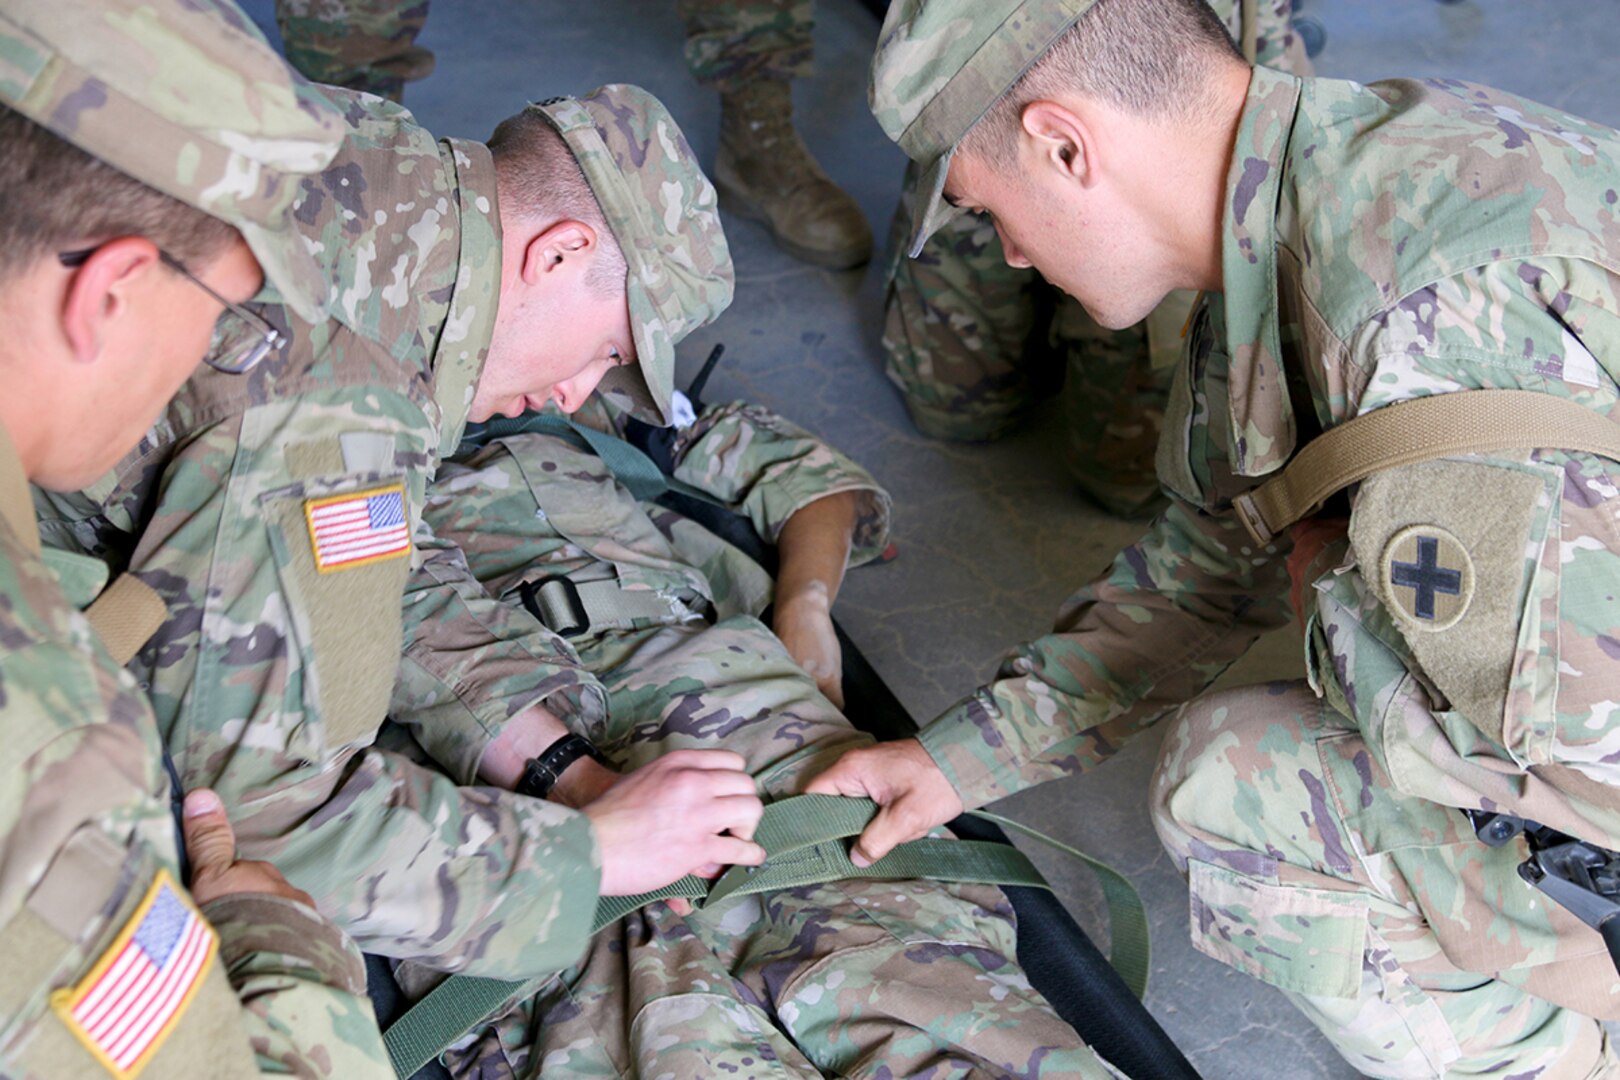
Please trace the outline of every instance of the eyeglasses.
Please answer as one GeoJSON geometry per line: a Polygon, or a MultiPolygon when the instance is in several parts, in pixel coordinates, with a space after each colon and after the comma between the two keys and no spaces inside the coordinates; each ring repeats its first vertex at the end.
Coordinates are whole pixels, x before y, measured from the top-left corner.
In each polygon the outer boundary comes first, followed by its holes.
{"type": "MultiPolygon", "coordinates": [[[[211,367],[226,374],[241,374],[251,369],[272,351],[280,348],[287,343],[287,337],[260,315],[228,300],[202,281],[177,259],[160,249],[159,256],[163,264],[190,281],[224,307],[224,311],[215,326],[213,339],[204,361],[211,367]]],[[[58,254],[58,260],[65,268],[76,268],[83,266],[98,248],[93,247],[58,254]]]]}

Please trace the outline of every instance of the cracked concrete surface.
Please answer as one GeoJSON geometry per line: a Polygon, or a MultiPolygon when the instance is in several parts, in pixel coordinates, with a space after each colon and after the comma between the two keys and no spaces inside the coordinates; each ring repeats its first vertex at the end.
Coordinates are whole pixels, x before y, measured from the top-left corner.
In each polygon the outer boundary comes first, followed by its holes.
{"type": "MultiPolygon", "coordinates": [[[[806,267],[773,248],[760,225],[727,217],[738,274],[737,301],[717,325],[693,336],[680,349],[680,380],[690,378],[716,341],[728,344],[728,356],[710,383],[710,398],[744,397],[765,403],[828,438],[873,469],[895,495],[897,562],[852,573],[838,606],[840,619],[919,720],[927,720],[990,674],[1005,646],[1045,631],[1059,603],[1141,530],[1104,517],[1078,497],[1059,463],[1057,418],[1050,410],[998,445],[953,447],[918,437],[878,367],[883,265],[841,275],[806,267]]],[[[1355,1075],[1277,992],[1194,951],[1187,936],[1185,886],[1162,852],[1148,822],[1144,797],[1159,739],[1155,730],[1090,775],[1020,794],[997,807],[1115,864],[1138,884],[1150,913],[1156,949],[1148,1005],[1207,1077],[1339,1078],[1355,1075]]],[[[422,43],[438,52],[437,73],[408,90],[408,103],[437,134],[480,138],[523,102],[619,80],[640,83],[664,98],[704,160],[711,163],[717,139],[718,101],[691,81],[681,58],[681,28],[672,0],[479,0],[437,0],[422,43]]],[[[1470,0],[1450,5],[1428,0],[1306,0],[1302,13],[1320,20],[1329,35],[1319,73],[1368,80],[1397,75],[1457,77],[1498,85],[1608,124],[1620,124],[1614,57],[1620,53],[1620,6],[1613,0],[1470,0]]],[[[863,204],[880,238],[886,234],[903,162],[864,109],[865,70],[877,23],[852,0],[819,0],[818,77],[795,85],[800,129],[827,168],[863,204]]],[[[1031,852],[1083,923],[1103,934],[1100,898],[1086,871],[1038,849],[1031,852]]],[[[1297,638],[1288,630],[1265,641],[1225,678],[1232,683],[1289,676],[1298,671],[1297,638]]],[[[267,24],[271,0],[245,0],[250,11],[267,24]]]]}

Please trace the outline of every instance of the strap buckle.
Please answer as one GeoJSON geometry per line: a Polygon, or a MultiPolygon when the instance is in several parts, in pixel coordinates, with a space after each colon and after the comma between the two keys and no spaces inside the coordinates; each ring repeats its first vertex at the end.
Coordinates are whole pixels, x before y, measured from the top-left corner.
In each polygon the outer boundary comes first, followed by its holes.
{"type": "Polygon", "coordinates": [[[533,582],[524,582],[519,589],[521,604],[540,622],[559,636],[570,639],[583,635],[590,629],[590,618],[575,583],[564,574],[552,574],[533,582]]]}
{"type": "Polygon", "coordinates": [[[1253,498],[1251,492],[1244,492],[1234,497],[1231,504],[1239,519],[1250,536],[1256,543],[1263,546],[1272,543],[1275,539],[1275,534],[1268,526],[1262,513],[1253,498]]]}

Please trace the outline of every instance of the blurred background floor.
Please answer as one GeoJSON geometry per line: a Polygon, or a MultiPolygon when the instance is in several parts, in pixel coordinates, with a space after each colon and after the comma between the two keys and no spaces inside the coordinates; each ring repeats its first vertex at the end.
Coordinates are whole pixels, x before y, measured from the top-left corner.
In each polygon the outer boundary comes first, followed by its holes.
{"type": "MultiPolygon", "coordinates": [[[[685,384],[717,341],[729,349],[708,388],[709,399],[745,398],[768,405],[826,438],[871,468],[895,496],[897,561],[852,572],[838,604],[838,617],[921,723],[991,676],[1005,647],[1048,630],[1057,606],[1141,529],[1109,518],[1081,498],[1061,465],[1059,419],[1051,409],[999,444],[945,445],[919,437],[880,368],[884,254],[863,270],[835,274],[801,264],[774,247],[762,226],[728,215],[725,223],[739,274],[735,303],[725,316],[681,345],[678,384],[685,384]]],[[[1356,1076],[1278,992],[1195,952],[1187,938],[1187,888],[1157,844],[1144,799],[1163,725],[1139,738],[1103,769],[1009,798],[998,808],[1111,862],[1137,882],[1149,911],[1156,949],[1148,1005],[1204,1076],[1305,1080],[1356,1076]]],[[[683,30],[672,0],[436,0],[420,43],[438,54],[435,74],[407,88],[406,103],[436,135],[481,138],[526,102],[619,80],[644,85],[669,105],[705,164],[712,164],[717,141],[718,97],[692,82],[682,57],[683,30]]],[[[1327,31],[1317,74],[1368,81],[1390,76],[1451,77],[1493,84],[1606,124],[1620,125],[1620,0],[1306,0],[1301,11],[1327,31]]],[[[893,212],[904,160],[865,110],[866,70],[878,23],[856,0],[817,0],[817,76],[794,83],[798,127],[827,170],[863,207],[881,241],[893,212]]],[[[1104,939],[1102,902],[1086,871],[1038,849],[1032,852],[1083,924],[1104,939]]],[[[1298,634],[1288,629],[1265,640],[1225,677],[1230,683],[1292,677],[1300,671],[1298,634]]],[[[274,36],[271,0],[243,0],[244,7],[274,36]]]]}

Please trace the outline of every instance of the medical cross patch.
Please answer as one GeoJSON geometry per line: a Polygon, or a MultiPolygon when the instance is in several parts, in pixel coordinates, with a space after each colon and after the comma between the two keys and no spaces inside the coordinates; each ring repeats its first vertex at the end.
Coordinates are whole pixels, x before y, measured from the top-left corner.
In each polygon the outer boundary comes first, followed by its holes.
{"type": "Polygon", "coordinates": [[[1451,532],[1433,525],[1416,525],[1402,529],[1391,537],[1384,550],[1382,572],[1387,595],[1391,598],[1403,625],[1410,629],[1429,631],[1445,630],[1457,623],[1467,611],[1475,586],[1474,566],[1468,551],[1451,532]]]}
{"type": "Polygon", "coordinates": [[[352,568],[409,554],[410,534],[406,515],[403,483],[387,487],[356,493],[307,500],[305,507],[313,554],[319,571],[323,573],[352,568]]]}
{"type": "Polygon", "coordinates": [[[217,946],[217,936],[167,874],[161,870],[140,905],[86,977],[76,986],[56,991],[51,1000],[53,1009],[84,1046],[114,1075],[125,1080],[140,1072],[170,1034],[204,980],[217,946]]]}

